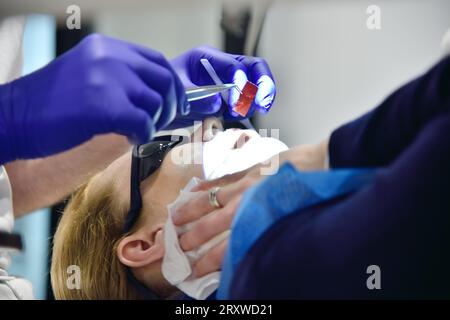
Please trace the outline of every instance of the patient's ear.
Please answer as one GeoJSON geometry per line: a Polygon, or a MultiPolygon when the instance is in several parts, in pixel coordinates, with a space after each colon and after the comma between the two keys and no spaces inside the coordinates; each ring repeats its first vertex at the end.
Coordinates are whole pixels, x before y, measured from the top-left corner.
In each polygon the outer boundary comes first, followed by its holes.
{"type": "Polygon", "coordinates": [[[157,226],[141,228],[132,234],[122,239],[117,248],[117,253],[120,261],[125,265],[129,267],[142,267],[162,259],[164,255],[164,232],[163,225],[159,225],[157,226]]]}

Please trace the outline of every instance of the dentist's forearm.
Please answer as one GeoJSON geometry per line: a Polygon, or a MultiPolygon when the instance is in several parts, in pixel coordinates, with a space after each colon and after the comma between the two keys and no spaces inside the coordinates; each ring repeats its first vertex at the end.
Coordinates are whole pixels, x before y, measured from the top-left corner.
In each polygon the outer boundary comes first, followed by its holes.
{"type": "Polygon", "coordinates": [[[5,165],[11,184],[13,197],[14,214],[16,218],[34,210],[50,206],[63,199],[71,193],[80,185],[85,182],[88,178],[107,167],[110,163],[130,149],[130,145],[125,137],[112,134],[97,137],[71,150],[49,157],[38,159],[16,161],[5,165]]]}

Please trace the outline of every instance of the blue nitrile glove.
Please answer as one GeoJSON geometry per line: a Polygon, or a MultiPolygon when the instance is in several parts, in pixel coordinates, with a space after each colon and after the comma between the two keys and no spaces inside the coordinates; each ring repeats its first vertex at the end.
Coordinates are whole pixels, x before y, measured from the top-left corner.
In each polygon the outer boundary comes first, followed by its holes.
{"type": "MultiPolygon", "coordinates": [[[[185,87],[189,87],[215,84],[199,60],[203,59],[207,59],[215,70],[221,80],[225,83],[235,83],[242,89],[248,79],[259,86],[258,92],[247,116],[251,116],[255,110],[266,114],[270,109],[276,96],[276,89],[273,77],[269,67],[265,60],[261,58],[229,54],[208,46],[202,46],[188,51],[170,61],[171,64],[179,76],[185,87]]],[[[172,128],[189,125],[195,120],[200,120],[211,115],[217,114],[221,108],[222,104],[221,96],[218,94],[209,98],[196,101],[190,103],[190,114],[186,116],[178,116],[170,125],[172,128]]],[[[224,111],[225,118],[242,119],[242,117],[233,111],[232,108],[238,100],[239,94],[237,90],[233,89],[229,91],[228,107],[224,111]]]]}
{"type": "Polygon", "coordinates": [[[53,61],[45,67],[29,75],[0,86],[0,163],[21,159],[43,157],[69,149],[91,138],[95,135],[112,132],[127,136],[132,143],[143,143],[149,140],[155,131],[164,127],[175,118],[176,113],[186,114],[188,106],[182,83],[166,59],[158,52],[132,44],[100,35],[91,35],[74,48],[53,61]]]}

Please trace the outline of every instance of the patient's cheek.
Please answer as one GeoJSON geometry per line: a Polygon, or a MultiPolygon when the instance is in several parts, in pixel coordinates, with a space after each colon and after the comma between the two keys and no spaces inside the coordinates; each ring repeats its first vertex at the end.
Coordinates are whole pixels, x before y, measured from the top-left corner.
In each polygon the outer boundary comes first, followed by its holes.
{"type": "MultiPolygon", "coordinates": [[[[168,160],[167,167],[167,171],[169,171],[171,175],[178,175],[182,177],[192,178],[194,176],[201,178],[203,178],[203,172],[202,168],[203,160],[202,156],[203,142],[196,142],[194,143],[189,143],[173,149],[168,155],[164,161],[168,160]]],[[[176,176],[171,178],[176,179],[176,176]]]]}

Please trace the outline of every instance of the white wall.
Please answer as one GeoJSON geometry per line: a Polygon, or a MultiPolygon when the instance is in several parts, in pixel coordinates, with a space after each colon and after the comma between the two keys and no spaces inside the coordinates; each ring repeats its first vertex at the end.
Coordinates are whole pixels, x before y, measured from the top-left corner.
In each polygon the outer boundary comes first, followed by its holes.
{"type": "Polygon", "coordinates": [[[450,27],[450,1],[446,0],[378,0],[372,1],[350,0],[306,0],[304,1],[275,1],[268,14],[262,37],[260,54],[268,60],[276,78],[278,94],[276,102],[271,112],[267,116],[259,118],[259,126],[265,128],[280,128],[280,137],[289,145],[318,141],[327,135],[338,125],[359,115],[379,103],[387,94],[406,81],[426,70],[441,54],[440,45],[441,39],[446,29],[450,27]],[[369,31],[366,26],[366,9],[371,3],[381,7],[381,31],[369,31]]]}
{"type": "Polygon", "coordinates": [[[190,1],[148,2],[146,6],[137,8],[132,6],[127,10],[107,7],[95,16],[95,26],[96,31],[130,41],[142,44],[162,52],[169,57],[173,57],[193,47],[204,44],[220,47],[222,43],[220,26],[221,10],[221,1],[191,0],[190,1]]]}

